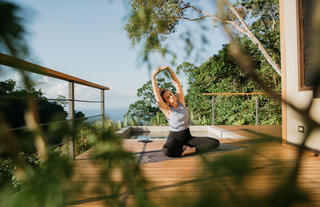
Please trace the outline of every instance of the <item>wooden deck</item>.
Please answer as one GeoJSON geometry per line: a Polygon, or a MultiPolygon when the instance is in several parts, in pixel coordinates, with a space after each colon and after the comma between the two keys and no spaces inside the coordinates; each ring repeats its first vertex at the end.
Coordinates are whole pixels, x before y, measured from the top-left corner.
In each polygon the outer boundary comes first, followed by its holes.
{"type": "MultiPolygon", "coordinates": [[[[237,159],[247,152],[253,152],[254,154],[251,167],[252,171],[241,185],[235,185],[237,180],[233,180],[228,174],[224,172],[220,173],[219,178],[209,170],[203,167],[203,161],[199,155],[191,156],[180,158],[146,162],[140,165],[146,178],[149,182],[146,188],[149,198],[159,206],[166,206],[175,202],[175,206],[185,206],[191,203],[182,203],[196,200],[215,203],[216,201],[214,195],[218,195],[223,199],[233,198],[239,202],[246,202],[249,197],[259,199],[259,196],[270,194],[271,189],[282,182],[287,176],[295,162],[297,151],[297,147],[281,144],[281,127],[277,126],[227,126],[224,128],[249,138],[238,140],[221,140],[221,148],[214,152],[206,154],[205,158],[213,162],[228,154],[232,158],[237,159]],[[248,140],[261,137],[260,133],[264,133],[274,137],[275,141],[278,136],[278,141],[263,144],[259,149],[250,148],[248,140]]],[[[102,184],[99,178],[99,173],[102,169],[90,159],[92,151],[90,150],[78,156],[75,162],[75,176],[72,181],[82,186],[81,190],[75,194],[71,194],[71,206],[88,206],[92,207],[101,206],[107,206],[111,198],[106,195],[106,191],[99,190],[102,184]]],[[[313,153],[306,151],[303,156],[301,170],[297,179],[298,185],[310,195],[311,204],[300,206],[320,206],[320,158],[313,153]]],[[[159,153],[165,140],[156,140],[147,144],[137,142],[137,140],[124,140],[124,148],[134,153],[139,153],[144,149],[144,153],[159,153]]],[[[129,206],[134,206],[135,202],[132,195],[128,194],[125,189],[122,192],[123,201],[129,206]]],[[[122,179],[115,173],[115,177],[120,180],[122,179]]],[[[198,206],[204,206],[200,202],[198,206]]]]}

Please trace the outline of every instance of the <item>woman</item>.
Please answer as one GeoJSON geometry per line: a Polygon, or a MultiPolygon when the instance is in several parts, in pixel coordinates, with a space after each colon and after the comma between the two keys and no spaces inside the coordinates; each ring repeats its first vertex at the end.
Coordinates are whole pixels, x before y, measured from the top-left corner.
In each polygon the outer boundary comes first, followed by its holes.
{"type": "Polygon", "coordinates": [[[170,127],[170,132],[166,142],[163,147],[163,151],[165,155],[172,157],[177,157],[198,152],[204,152],[215,148],[219,146],[220,142],[216,139],[204,137],[194,137],[190,134],[189,127],[189,118],[187,109],[185,105],[185,101],[182,87],[176,75],[168,66],[158,68],[152,72],[152,80],[153,92],[157,103],[162,112],[164,113],[169,123],[170,127]],[[156,79],[156,75],[163,70],[168,70],[175,85],[176,89],[176,96],[166,89],[159,89],[157,85],[156,79]]]}

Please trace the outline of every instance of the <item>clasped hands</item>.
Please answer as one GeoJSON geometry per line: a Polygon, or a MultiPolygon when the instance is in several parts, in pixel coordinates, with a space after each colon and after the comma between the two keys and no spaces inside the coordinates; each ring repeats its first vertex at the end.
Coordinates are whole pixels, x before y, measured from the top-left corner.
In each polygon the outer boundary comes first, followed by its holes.
{"type": "Polygon", "coordinates": [[[170,70],[170,67],[168,66],[163,66],[158,68],[157,68],[152,72],[152,76],[154,76],[161,72],[161,71],[166,70],[170,70]]]}

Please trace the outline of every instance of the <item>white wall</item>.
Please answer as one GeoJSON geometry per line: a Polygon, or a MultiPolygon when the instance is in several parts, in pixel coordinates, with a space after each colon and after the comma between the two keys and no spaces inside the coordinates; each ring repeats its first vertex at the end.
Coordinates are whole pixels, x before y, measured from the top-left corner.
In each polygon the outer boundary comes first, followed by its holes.
{"type": "MultiPolygon", "coordinates": [[[[308,103],[312,98],[312,91],[298,91],[299,84],[298,75],[298,44],[297,21],[298,21],[296,11],[297,13],[297,9],[296,0],[284,0],[284,17],[285,57],[286,69],[287,91],[287,100],[295,105],[300,108],[306,107],[308,103]]],[[[305,126],[305,125],[300,115],[299,115],[289,107],[287,107],[287,141],[292,143],[299,144],[302,140],[305,133],[298,132],[298,126],[305,126]]],[[[320,150],[320,130],[319,130],[312,133],[309,139],[306,144],[309,147],[313,149],[320,150]]],[[[311,111],[313,117],[320,121],[320,99],[314,99],[314,104],[311,111]]]]}

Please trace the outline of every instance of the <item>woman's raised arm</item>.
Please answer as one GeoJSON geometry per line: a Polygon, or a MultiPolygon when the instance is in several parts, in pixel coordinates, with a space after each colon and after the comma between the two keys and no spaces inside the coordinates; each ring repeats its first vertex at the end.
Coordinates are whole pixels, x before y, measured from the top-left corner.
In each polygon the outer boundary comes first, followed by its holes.
{"type": "Polygon", "coordinates": [[[151,81],[152,81],[152,85],[154,96],[158,105],[165,115],[168,117],[168,111],[170,111],[170,109],[168,105],[164,102],[160,94],[160,93],[159,89],[157,85],[156,76],[160,71],[164,70],[164,67],[161,67],[156,69],[152,72],[151,81]]]}
{"type": "Polygon", "coordinates": [[[185,102],[183,90],[180,82],[177,76],[176,75],[169,66],[165,66],[165,70],[166,69],[168,70],[175,85],[176,89],[177,98],[184,106],[185,104],[185,102]]]}

